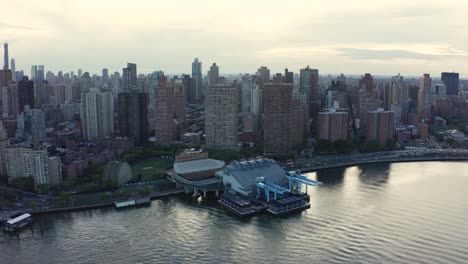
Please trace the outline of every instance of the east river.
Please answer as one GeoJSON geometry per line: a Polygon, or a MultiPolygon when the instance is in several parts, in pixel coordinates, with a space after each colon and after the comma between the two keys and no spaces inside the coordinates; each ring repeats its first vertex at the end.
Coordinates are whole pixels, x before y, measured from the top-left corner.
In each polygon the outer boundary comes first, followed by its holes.
{"type": "Polygon", "coordinates": [[[321,180],[325,184],[311,191],[311,208],[299,214],[281,218],[262,215],[244,221],[230,215],[211,202],[194,201],[190,198],[175,197],[152,201],[151,206],[117,211],[111,208],[36,216],[34,220],[45,224],[42,235],[37,226],[32,233],[29,229],[22,232],[19,239],[0,233],[0,263],[216,263],[468,263],[468,162],[417,162],[411,163],[377,164],[327,170],[308,174],[309,178],[321,180]]]}

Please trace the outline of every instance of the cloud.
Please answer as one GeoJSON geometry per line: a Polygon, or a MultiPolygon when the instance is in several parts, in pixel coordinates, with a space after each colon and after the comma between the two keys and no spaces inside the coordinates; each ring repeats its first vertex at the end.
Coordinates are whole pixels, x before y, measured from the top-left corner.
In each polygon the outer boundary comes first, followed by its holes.
{"type": "Polygon", "coordinates": [[[0,22],[0,29],[4,29],[7,30],[11,29],[16,30],[38,30],[35,28],[27,26],[19,25],[12,24],[1,21],[0,22]]]}
{"type": "Polygon", "coordinates": [[[360,60],[390,60],[403,59],[426,60],[440,60],[444,59],[451,58],[459,59],[468,57],[468,52],[460,53],[460,50],[451,48],[446,49],[438,48],[439,53],[423,53],[400,49],[371,49],[349,48],[335,48],[339,55],[350,57],[350,58],[360,60]]]}

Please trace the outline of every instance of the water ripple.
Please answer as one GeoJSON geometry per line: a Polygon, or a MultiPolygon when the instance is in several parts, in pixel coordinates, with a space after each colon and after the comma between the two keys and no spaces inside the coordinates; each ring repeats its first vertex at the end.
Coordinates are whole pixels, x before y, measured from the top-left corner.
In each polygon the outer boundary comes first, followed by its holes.
{"type": "Polygon", "coordinates": [[[344,170],[335,170],[328,173],[338,182],[332,186],[322,186],[311,193],[312,207],[300,214],[284,218],[274,218],[266,214],[249,219],[239,219],[218,208],[215,202],[198,202],[188,198],[169,198],[153,201],[150,207],[117,211],[113,209],[102,209],[44,216],[39,219],[48,222],[43,235],[26,231],[21,234],[21,240],[0,234],[0,249],[11,254],[2,254],[1,263],[230,263],[288,263],[293,262],[316,263],[468,263],[468,230],[465,226],[468,221],[468,189],[466,185],[468,176],[460,173],[468,170],[468,163],[406,163],[380,167],[376,165],[355,167],[344,170]]]}

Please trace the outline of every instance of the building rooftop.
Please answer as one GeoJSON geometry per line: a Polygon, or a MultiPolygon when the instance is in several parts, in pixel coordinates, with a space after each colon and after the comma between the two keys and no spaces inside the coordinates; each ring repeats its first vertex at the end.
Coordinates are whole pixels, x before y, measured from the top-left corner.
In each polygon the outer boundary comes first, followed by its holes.
{"type": "Polygon", "coordinates": [[[243,198],[232,194],[226,193],[224,196],[237,204],[237,205],[242,206],[246,206],[250,205],[250,202],[244,199],[243,198]]]}
{"type": "Polygon", "coordinates": [[[207,159],[189,160],[191,161],[178,162],[174,163],[174,169],[177,174],[184,174],[202,171],[213,170],[218,170],[224,167],[225,163],[224,161],[217,160],[206,158],[207,159]]]}
{"type": "Polygon", "coordinates": [[[6,222],[11,225],[12,225],[23,220],[28,218],[32,216],[31,215],[27,213],[24,214],[19,216],[15,218],[8,221],[6,222]]]}
{"type": "Polygon", "coordinates": [[[272,182],[276,184],[282,185],[286,183],[286,173],[278,164],[275,160],[271,159],[254,159],[256,160],[240,161],[233,161],[230,165],[226,166],[227,173],[233,176],[245,190],[255,189],[255,180],[259,177],[264,177],[268,181],[272,182]]]}

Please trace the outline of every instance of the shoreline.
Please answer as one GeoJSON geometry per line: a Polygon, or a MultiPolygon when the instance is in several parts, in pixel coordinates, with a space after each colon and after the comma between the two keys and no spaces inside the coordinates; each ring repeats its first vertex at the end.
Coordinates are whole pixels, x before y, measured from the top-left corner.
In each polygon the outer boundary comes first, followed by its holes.
{"type": "MultiPolygon", "coordinates": [[[[347,167],[351,167],[368,164],[389,163],[397,163],[420,162],[468,162],[468,156],[464,157],[443,157],[445,158],[437,157],[411,157],[411,159],[404,159],[398,158],[374,160],[358,160],[350,162],[335,164],[329,164],[321,166],[314,166],[295,168],[291,168],[291,170],[300,170],[305,173],[315,172],[330,169],[347,167]]],[[[40,210],[26,210],[20,212],[24,213],[29,213],[33,215],[41,215],[51,213],[76,211],[103,208],[114,206],[114,201],[107,202],[90,205],[77,206],[73,207],[55,208],[40,210]]],[[[185,193],[184,187],[158,192],[150,195],[150,199],[153,200],[160,198],[177,195],[185,193]]]]}
{"type": "Polygon", "coordinates": [[[437,157],[432,158],[428,157],[421,157],[423,158],[400,159],[397,158],[393,159],[371,160],[362,160],[350,162],[331,165],[319,166],[311,166],[299,168],[292,168],[296,170],[300,170],[305,173],[337,168],[350,167],[368,164],[389,163],[398,163],[421,162],[450,162],[463,161],[468,162],[468,157],[451,157],[453,158],[447,157],[443,158],[437,157]]]}
{"type": "MultiPolygon", "coordinates": [[[[42,210],[30,210],[24,211],[33,215],[47,214],[49,213],[66,212],[83,210],[103,208],[113,206],[115,201],[110,201],[112,202],[98,203],[100,204],[87,205],[72,207],[58,208],[54,208],[42,210]]],[[[150,199],[152,200],[169,196],[176,195],[184,193],[184,189],[182,188],[178,188],[174,189],[165,191],[161,191],[150,195],[150,199]]]]}

